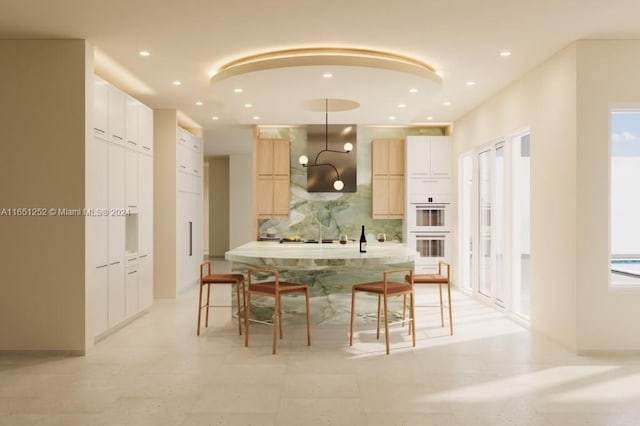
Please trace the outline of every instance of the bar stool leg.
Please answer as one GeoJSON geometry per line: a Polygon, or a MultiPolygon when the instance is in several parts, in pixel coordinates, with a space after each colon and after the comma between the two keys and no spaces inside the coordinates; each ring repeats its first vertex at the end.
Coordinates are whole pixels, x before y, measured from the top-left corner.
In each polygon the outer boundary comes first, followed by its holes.
{"type": "Polygon", "coordinates": [[[305,289],[306,309],[306,315],[307,335],[307,343],[309,347],[311,344],[310,332],[310,328],[309,299],[309,289],[307,288],[305,289]]]}
{"type": "Polygon", "coordinates": [[[197,336],[201,335],[200,334],[201,315],[202,307],[202,289],[203,285],[201,284],[200,283],[199,290],[199,294],[198,309],[197,336]]]}
{"type": "Polygon", "coordinates": [[[276,292],[275,301],[274,317],[273,328],[273,348],[272,353],[275,355],[277,351],[277,345],[278,329],[280,326],[280,295],[276,292]]]}
{"type": "Polygon", "coordinates": [[[245,317],[245,347],[248,347],[249,335],[250,310],[250,303],[251,293],[247,291],[245,302],[245,313],[244,311],[245,317]]]}
{"type": "Polygon", "coordinates": [[[350,329],[349,346],[352,346],[353,342],[354,326],[354,318],[355,298],[355,292],[356,294],[355,288],[352,288],[351,312],[350,325],[350,329]]]}
{"type": "Polygon", "coordinates": [[[387,299],[387,295],[385,294],[383,295],[384,301],[384,308],[385,330],[386,350],[386,354],[390,354],[389,335],[388,306],[387,299]]]}
{"type": "Polygon", "coordinates": [[[438,284],[439,293],[440,303],[441,322],[441,327],[444,327],[444,320],[443,307],[442,288],[442,284],[438,284]]]}
{"type": "Polygon", "coordinates": [[[210,300],[210,291],[211,285],[209,284],[207,284],[207,289],[206,308],[206,312],[205,327],[208,327],[209,312],[210,300]]]}
{"type": "Polygon", "coordinates": [[[376,338],[379,339],[380,331],[380,322],[381,304],[381,297],[382,296],[378,295],[377,322],[377,331],[376,338]]]}
{"type": "Polygon", "coordinates": [[[414,298],[415,296],[413,290],[410,295],[410,329],[411,327],[413,332],[412,335],[412,344],[415,348],[416,342],[415,321],[415,305],[414,298]]]}
{"type": "Polygon", "coordinates": [[[450,286],[450,282],[447,283],[448,301],[449,315],[450,331],[450,335],[453,335],[453,328],[452,311],[451,292],[450,286]]]}

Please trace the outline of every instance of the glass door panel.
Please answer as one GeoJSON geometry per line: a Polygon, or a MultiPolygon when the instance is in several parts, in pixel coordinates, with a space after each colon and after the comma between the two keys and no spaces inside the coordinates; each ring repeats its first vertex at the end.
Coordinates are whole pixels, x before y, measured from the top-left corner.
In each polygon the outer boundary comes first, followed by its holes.
{"type": "Polygon", "coordinates": [[[460,215],[460,245],[461,275],[460,280],[462,289],[472,290],[473,278],[473,267],[472,233],[473,185],[473,157],[470,155],[466,155],[462,158],[461,167],[461,200],[460,204],[461,208],[460,215]]]}
{"type": "Polygon", "coordinates": [[[491,192],[491,166],[490,159],[491,151],[485,151],[478,154],[478,178],[479,182],[478,189],[479,240],[478,255],[478,290],[480,294],[491,297],[491,277],[492,273],[491,250],[492,239],[491,234],[491,211],[492,207],[491,192]]]}
{"type": "Polygon", "coordinates": [[[504,288],[504,229],[505,219],[504,208],[505,178],[504,145],[497,145],[495,151],[495,188],[493,204],[493,212],[494,216],[493,225],[493,238],[494,242],[493,247],[495,254],[495,297],[497,305],[504,306],[505,289],[504,288]]]}

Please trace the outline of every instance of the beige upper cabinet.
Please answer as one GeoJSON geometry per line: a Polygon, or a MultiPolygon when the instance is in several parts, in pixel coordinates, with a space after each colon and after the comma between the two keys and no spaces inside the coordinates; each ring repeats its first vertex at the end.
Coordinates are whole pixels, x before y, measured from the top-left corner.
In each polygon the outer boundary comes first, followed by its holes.
{"type": "Polygon", "coordinates": [[[404,214],[404,193],[405,155],[405,145],[403,139],[377,139],[372,141],[372,214],[373,218],[403,218],[404,214]]]}
{"type": "Polygon", "coordinates": [[[290,187],[290,143],[288,139],[256,139],[256,175],[257,203],[256,208],[258,218],[289,218],[290,187]]]}

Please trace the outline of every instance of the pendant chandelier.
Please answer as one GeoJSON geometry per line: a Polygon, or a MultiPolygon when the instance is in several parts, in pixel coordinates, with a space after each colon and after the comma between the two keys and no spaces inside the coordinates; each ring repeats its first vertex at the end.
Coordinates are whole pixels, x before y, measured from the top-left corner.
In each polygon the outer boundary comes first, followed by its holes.
{"type": "Polygon", "coordinates": [[[344,187],[344,183],[341,179],[338,169],[332,164],[328,162],[319,163],[320,155],[326,152],[329,152],[341,154],[349,154],[353,149],[353,145],[348,142],[344,143],[343,150],[335,150],[329,149],[328,138],[329,138],[328,121],[328,100],[326,97],[325,102],[325,148],[319,151],[315,157],[313,163],[309,165],[309,158],[305,155],[301,155],[298,160],[301,165],[306,168],[317,167],[327,167],[332,168],[335,173],[336,177],[333,183],[333,186],[336,191],[341,191],[344,187]]]}

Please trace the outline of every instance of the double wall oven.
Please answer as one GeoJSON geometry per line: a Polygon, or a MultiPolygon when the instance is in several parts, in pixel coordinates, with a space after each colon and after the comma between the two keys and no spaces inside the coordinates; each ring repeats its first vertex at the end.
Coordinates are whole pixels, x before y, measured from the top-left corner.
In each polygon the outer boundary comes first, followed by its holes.
{"type": "Polygon", "coordinates": [[[431,273],[436,272],[439,260],[450,259],[452,219],[451,208],[448,198],[426,196],[418,198],[414,196],[408,206],[407,217],[407,243],[409,247],[417,251],[420,255],[415,264],[416,273],[431,273]]]}

